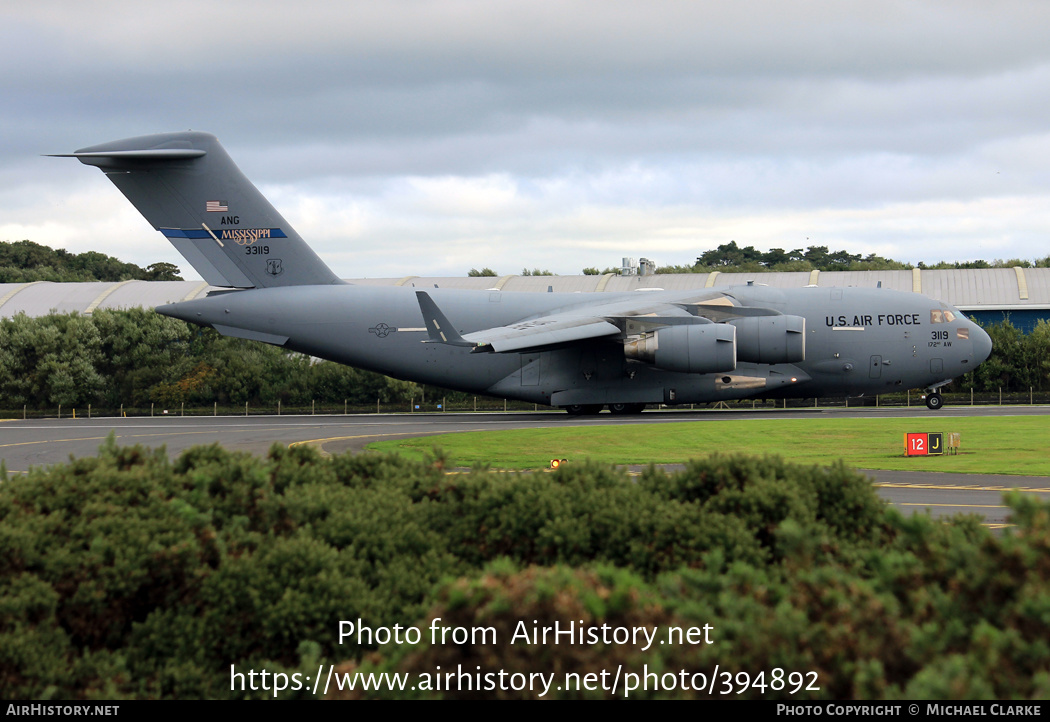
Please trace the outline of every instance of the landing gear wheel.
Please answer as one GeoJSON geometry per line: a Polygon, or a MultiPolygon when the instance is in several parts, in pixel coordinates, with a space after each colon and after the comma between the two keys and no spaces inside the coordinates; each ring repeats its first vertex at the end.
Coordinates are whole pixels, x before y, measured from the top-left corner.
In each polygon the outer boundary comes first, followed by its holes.
{"type": "Polygon", "coordinates": [[[640,414],[644,409],[646,404],[640,403],[613,403],[608,406],[610,411],[613,415],[621,415],[640,414]]]}
{"type": "Polygon", "coordinates": [[[934,392],[926,395],[925,402],[927,406],[930,410],[940,410],[943,406],[943,399],[940,393],[934,392]]]}
{"type": "Polygon", "coordinates": [[[597,415],[602,409],[602,405],[588,404],[583,405],[575,404],[564,407],[568,414],[576,416],[581,415],[597,415]]]}

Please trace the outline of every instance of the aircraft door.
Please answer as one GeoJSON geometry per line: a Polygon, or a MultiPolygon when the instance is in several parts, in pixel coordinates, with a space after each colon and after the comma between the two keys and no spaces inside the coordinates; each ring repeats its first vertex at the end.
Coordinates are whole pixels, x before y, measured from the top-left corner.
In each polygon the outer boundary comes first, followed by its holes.
{"type": "Polygon", "coordinates": [[[881,377],[882,357],[879,355],[874,355],[870,357],[869,374],[869,378],[873,379],[877,379],[881,377]]]}
{"type": "Polygon", "coordinates": [[[939,358],[934,358],[930,360],[930,372],[933,374],[943,374],[943,360],[939,358]]]}

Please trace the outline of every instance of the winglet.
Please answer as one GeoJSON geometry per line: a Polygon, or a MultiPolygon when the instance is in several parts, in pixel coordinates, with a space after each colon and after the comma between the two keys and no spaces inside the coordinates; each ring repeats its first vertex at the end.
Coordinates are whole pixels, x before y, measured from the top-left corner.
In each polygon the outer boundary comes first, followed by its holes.
{"type": "Polygon", "coordinates": [[[455,346],[473,347],[477,345],[467,341],[456,331],[454,326],[441,311],[426,291],[416,291],[417,298],[429,336],[426,342],[435,343],[443,343],[455,346]]]}

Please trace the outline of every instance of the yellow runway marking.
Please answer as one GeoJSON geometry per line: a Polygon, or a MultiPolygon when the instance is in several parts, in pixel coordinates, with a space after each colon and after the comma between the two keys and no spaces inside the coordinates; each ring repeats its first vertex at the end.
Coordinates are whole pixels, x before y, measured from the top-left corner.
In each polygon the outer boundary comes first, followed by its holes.
{"type": "MultiPolygon", "coordinates": [[[[160,433],[140,434],[116,434],[115,439],[133,439],[137,438],[166,437],[181,435],[196,435],[215,434],[215,430],[203,430],[201,431],[180,431],[160,433]]],[[[64,443],[82,441],[101,441],[106,439],[108,436],[87,437],[30,441],[0,444],[0,448],[28,445],[56,443],[64,443]]],[[[243,433],[264,430],[255,427],[239,429],[222,429],[223,433],[238,432],[243,433]]],[[[298,443],[308,443],[306,442],[294,442],[298,443]]]]}
{"type": "Polygon", "coordinates": [[[443,431],[439,432],[407,432],[380,434],[371,434],[333,437],[305,440],[294,442],[288,444],[289,448],[296,446],[305,445],[315,446],[320,454],[324,457],[329,457],[332,455],[323,448],[323,444],[334,441],[397,436],[412,436],[416,437],[441,433],[448,433],[443,431]]]}
{"type": "Polygon", "coordinates": [[[1010,508],[1003,505],[999,505],[985,504],[981,505],[975,504],[957,504],[935,503],[901,502],[897,502],[895,506],[908,506],[931,507],[966,508],[1010,508]]]}
{"type": "Polygon", "coordinates": [[[0,448],[39,444],[56,443],[63,443],[75,441],[105,440],[105,436],[99,437],[90,437],[66,439],[57,439],[33,441],[21,442],[6,444],[0,444],[0,448]]]}
{"type": "Polygon", "coordinates": [[[1004,486],[999,485],[993,486],[975,486],[953,485],[886,483],[875,483],[874,486],[884,488],[924,489],[937,490],[991,491],[1002,492],[1016,489],[1023,492],[1050,493],[1050,488],[1032,488],[1004,486]]]}

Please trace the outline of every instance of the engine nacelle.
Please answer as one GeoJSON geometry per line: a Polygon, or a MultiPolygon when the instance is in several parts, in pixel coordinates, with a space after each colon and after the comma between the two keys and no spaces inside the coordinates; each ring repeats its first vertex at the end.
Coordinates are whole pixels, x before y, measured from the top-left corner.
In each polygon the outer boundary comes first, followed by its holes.
{"type": "Polygon", "coordinates": [[[649,363],[661,369],[687,373],[708,373],[732,371],[736,369],[736,327],[724,324],[689,324],[665,327],[624,343],[624,350],[627,358],[649,363]]]}
{"type": "Polygon", "coordinates": [[[737,328],[736,343],[736,352],[738,361],[766,364],[797,363],[805,360],[805,318],[791,315],[777,315],[735,319],[728,322],[737,328]]]}

